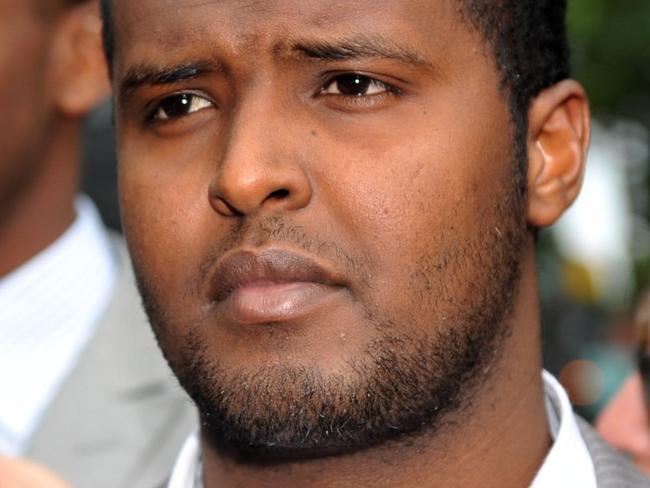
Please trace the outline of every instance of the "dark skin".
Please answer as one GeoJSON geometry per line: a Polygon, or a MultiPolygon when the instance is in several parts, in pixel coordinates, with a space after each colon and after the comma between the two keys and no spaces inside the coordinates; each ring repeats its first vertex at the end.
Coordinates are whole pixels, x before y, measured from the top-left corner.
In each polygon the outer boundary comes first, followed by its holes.
{"type": "Polygon", "coordinates": [[[551,225],[578,195],[589,138],[589,112],[584,90],[571,80],[549,88],[533,101],[530,110],[528,196],[524,201],[516,196],[510,115],[494,60],[479,33],[463,23],[450,2],[404,0],[388,3],[366,2],[266,1],[173,2],[115,2],[116,47],[113,82],[116,97],[122,214],[128,242],[157,336],[164,352],[186,388],[193,385],[182,373],[194,362],[211,401],[254,418],[293,413],[291,399],[307,371],[321,380],[314,396],[330,399],[342,391],[359,393],[347,406],[365,402],[363,372],[373,365],[372,349],[390,333],[407,359],[422,360],[412,342],[436,345],[452,332],[477,331],[476,316],[489,309],[495,322],[479,324],[508,332],[490,344],[484,367],[460,381],[459,403],[409,435],[351,447],[326,438],[302,445],[310,458],[303,458],[288,430],[275,430],[286,458],[267,465],[236,458],[215,439],[206,414],[202,446],[206,486],[522,487],[530,485],[550,446],[540,375],[541,363],[534,237],[525,229],[551,225]],[[304,276],[286,264],[286,256],[297,256],[325,272],[304,276]],[[503,269],[507,263],[518,271],[509,291],[503,269]],[[274,273],[249,271],[270,260],[274,273]],[[503,294],[512,298],[497,307],[503,294]]]}
{"type": "Polygon", "coordinates": [[[0,128],[0,249],[0,277],[5,276],[56,240],[75,221],[74,200],[78,190],[81,123],[83,116],[106,96],[108,90],[99,34],[100,24],[96,3],[90,2],[73,8],[57,1],[32,3],[20,0],[0,0],[0,103],[4,114],[0,128]]]}
{"type": "Polygon", "coordinates": [[[71,488],[69,484],[60,479],[57,475],[51,472],[42,466],[28,461],[0,456],[0,473],[2,481],[2,486],[14,488],[71,488]]]}

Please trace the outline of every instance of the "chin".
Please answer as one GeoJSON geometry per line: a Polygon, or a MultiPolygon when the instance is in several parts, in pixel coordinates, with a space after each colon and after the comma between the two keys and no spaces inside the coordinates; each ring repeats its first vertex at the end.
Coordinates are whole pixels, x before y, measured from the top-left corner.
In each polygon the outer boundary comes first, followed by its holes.
{"type": "Polygon", "coordinates": [[[211,449],[239,463],[256,464],[291,463],[347,455],[376,447],[386,443],[410,439],[435,432],[452,423],[443,421],[444,417],[460,408],[469,409],[476,388],[486,384],[489,368],[484,367],[495,358],[505,336],[504,327],[487,327],[481,322],[481,331],[459,328],[432,336],[383,336],[345,362],[345,375],[338,368],[327,372],[312,362],[305,361],[305,365],[276,362],[272,365],[235,367],[215,354],[200,337],[190,335],[178,363],[170,362],[182,385],[197,405],[201,417],[203,439],[211,449]]]}

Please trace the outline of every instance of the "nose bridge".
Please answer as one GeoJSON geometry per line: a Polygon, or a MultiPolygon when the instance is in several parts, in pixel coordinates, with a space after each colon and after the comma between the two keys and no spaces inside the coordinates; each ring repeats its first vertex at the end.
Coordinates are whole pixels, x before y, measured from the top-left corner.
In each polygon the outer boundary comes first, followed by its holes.
{"type": "Polygon", "coordinates": [[[251,89],[248,95],[236,107],[232,114],[226,144],[210,188],[210,197],[213,207],[218,213],[229,216],[236,215],[248,215],[265,208],[289,210],[302,208],[308,204],[312,194],[311,185],[300,157],[298,149],[292,142],[293,136],[290,124],[282,123],[288,119],[282,115],[283,105],[264,87],[260,89],[251,89]]]}
{"type": "Polygon", "coordinates": [[[264,167],[274,164],[281,141],[278,134],[272,134],[270,129],[274,122],[278,123],[282,115],[275,109],[273,100],[266,100],[262,90],[256,90],[258,94],[250,97],[242,103],[238,105],[232,116],[231,127],[225,154],[222,163],[222,168],[226,168],[230,162],[236,162],[238,167],[243,170],[246,165],[250,166],[252,171],[257,166],[264,167]]]}

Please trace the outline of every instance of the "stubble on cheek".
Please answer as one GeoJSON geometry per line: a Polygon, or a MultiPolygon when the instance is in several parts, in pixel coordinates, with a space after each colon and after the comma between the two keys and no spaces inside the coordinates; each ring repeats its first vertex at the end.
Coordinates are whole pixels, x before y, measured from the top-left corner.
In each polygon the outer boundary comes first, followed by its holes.
{"type": "MultiPolygon", "coordinates": [[[[198,316],[176,316],[165,312],[155,298],[144,299],[153,322],[158,322],[159,338],[181,382],[198,404],[206,434],[217,448],[245,458],[250,462],[326,455],[361,449],[395,438],[441,427],[440,420],[445,414],[467,404],[467,396],[489,370],[485,366],[496,360],[501,343],[508,330],[505,322],[516,290],[525,229],[520,202],[515,197],[499,199],[472,220],[477,225],[460,235],[440,233],[441,238],[429,240],[430,252],[421,252],[405,274],[411,278],[404,290],[399,290],[401,308],[387,308],[383,302],[365,303],[364,325],[377,331],[376,338],[361,347],[358,355],[348,360],[348,372],[325,376],[316,365],[289,366],[281,365],[263,368],[227,367],[207,344],[205,324],[198,316]]],[[[275,237],[289,237],[285,230],[275,228],[275,237]]],[[[155,289],[148,284],[143,287],[145,295],[155,289]]],[[[231,237],[230,245],[238,240],[231,237]]]]}

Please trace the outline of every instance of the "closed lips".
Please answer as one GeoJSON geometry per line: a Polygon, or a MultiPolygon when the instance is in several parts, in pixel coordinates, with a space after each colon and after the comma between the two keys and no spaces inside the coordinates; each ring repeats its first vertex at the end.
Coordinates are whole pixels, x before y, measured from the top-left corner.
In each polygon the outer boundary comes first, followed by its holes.
{"type": "Polygon", "coordinates": [[[332,272],[328,271],[314,260],[294,252],[277,249],[265,249],[260,252],[248,251],[240,251],[229,254],[220,260],[212,276],[209,297],[212,302],[223,302],[233,291],[243,288],[262,288],[295,283],[311,283],[334,287],[343,287],[343,281],[332,272]]]}

